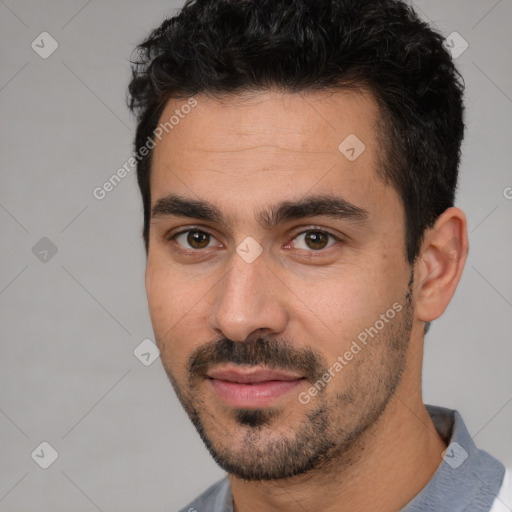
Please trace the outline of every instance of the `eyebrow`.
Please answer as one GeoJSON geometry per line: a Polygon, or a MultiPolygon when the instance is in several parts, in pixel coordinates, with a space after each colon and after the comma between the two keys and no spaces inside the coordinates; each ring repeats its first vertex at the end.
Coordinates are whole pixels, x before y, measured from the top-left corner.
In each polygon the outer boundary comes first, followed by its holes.
{"type": "MultiPolygon", "coordinates": [[[[362,224],[367,222],[369,214],[367,210],[357,206],[340,197],[324,195],[311,195],[296,201],[283,201],[265,210],[256,213],[256,220],[261,226],[268,230],[284,222],[316,216],[323,216],[362,224]]],[[[152,208],[151,213],[152,218],[161,218],[169,216],[191,218],[226,225],[226,221],[221,211],[214,205],[206,201],[192,199],[174,194],[171,194],[156,201],[152,208]]]]}

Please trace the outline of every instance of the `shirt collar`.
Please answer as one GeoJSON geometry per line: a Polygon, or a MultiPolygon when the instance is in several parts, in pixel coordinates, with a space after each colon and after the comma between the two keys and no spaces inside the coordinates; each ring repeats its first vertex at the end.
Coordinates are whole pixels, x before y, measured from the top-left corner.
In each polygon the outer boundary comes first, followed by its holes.
{"type": "Polygon", "coordinates": [[[443,455],[443,460],[431,479],[421,492],[403,508],[401,512],[440,512],[448,510],[452,512],[487,512],[491,509],[494,499],[498,494],[504,477],[505,469],[501,463],[486,452],[477,448],[467,429],[461,416],[457,411],[434,406],[426,405],[427,409],[437,430],[448,446],[443,455]]]}

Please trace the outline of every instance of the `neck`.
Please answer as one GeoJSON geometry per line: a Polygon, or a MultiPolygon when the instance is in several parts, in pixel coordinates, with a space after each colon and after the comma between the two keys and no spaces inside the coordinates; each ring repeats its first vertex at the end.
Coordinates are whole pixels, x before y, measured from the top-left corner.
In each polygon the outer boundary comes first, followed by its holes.
{"type": "Polygon", "coordinates": [[[424,488],[441,463],[446,445],[439,435],[423,403],[420,389],[412,396],[413,382],[421,382],[421,375],[412,375],[406,371],[403,379],[379,420],[362,434],[353,445],[336,459],[330,461],[328,466],[323,466],[305,474],[282,480],[250,482],[229,475],[236,512],[277,511],[281,512],[296,511],[298,506],[304,510],[320,510],[324,512],[371,511],[390,512],[400,510],[424,488]]]}

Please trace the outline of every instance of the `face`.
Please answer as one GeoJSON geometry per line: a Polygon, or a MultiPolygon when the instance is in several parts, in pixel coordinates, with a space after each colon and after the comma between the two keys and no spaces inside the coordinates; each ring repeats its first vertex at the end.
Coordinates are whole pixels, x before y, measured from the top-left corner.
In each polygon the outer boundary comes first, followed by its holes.
{"type": "Polygon", "coordinates": [[[369,93],[338,91],[331,93],[288,94],[268,91],[216,99],[198,95],[193,109],[182,109],[186,101],[170,100],[160,120],[163,124],[177,111],[188,111],[158,142],[154,150],[151,180],[152,215],[146,275],[146,287],[151,319],[164,368],[182,404],[215,460],[229,473],[248,480],[278,479],[300,474],[347,456],[366,430],[377,421],[395,391],[406,364],[414,307],[411,291],[411,268],[405,260],[404,213],[397,193],[377,176],[384,155],[377,138],[378,107],[369,93]]]}

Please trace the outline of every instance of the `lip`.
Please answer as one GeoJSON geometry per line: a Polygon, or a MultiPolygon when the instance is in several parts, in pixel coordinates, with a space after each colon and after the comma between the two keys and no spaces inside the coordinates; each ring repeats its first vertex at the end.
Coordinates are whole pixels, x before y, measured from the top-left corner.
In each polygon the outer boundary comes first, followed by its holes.
{"type": "Polygon", "coordinates": [[[214,369],[208,372],[208,380],[216,394],[229,406],[241,408],[259,408],[268,406],[280,397],[290,392],[304,382],[305,378],[301,375],[258,367],[243,368],[239,366],[230,365],[214,369]]]}
{"type": "Polygon", "coordinates": [[[207,373],[208,377],[215,379],[231,382],[245,384],[259,383],[269,381],[290,381],[302,378],[304,375],[269,369],[261,367],[249,367],[245,368],[240,366],[232,365],[226,365],[212,370],[207,373]]]}

